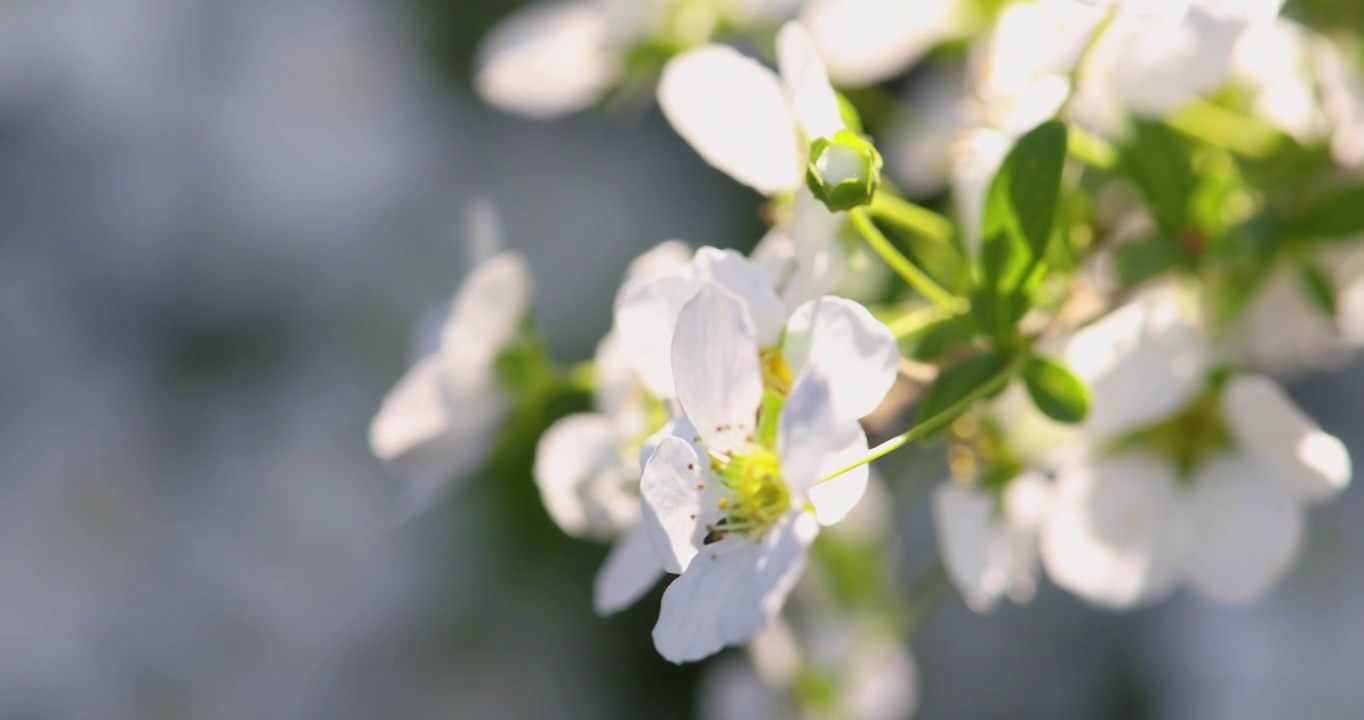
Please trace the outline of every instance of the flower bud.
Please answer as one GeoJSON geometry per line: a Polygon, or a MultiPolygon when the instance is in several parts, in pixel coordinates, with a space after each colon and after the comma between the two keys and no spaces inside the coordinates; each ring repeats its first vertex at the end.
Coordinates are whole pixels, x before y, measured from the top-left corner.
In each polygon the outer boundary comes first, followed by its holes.
{"type": "Polygon", "coordinates": [[[879,185],[883,159],[872,145],[851,131],[843,129],[831,138],[818,138],[811,145],[810,160],[807,166],[806,182],[811,191],[833,212],[845,211],[861,206],[870,204],[879,185]]]}

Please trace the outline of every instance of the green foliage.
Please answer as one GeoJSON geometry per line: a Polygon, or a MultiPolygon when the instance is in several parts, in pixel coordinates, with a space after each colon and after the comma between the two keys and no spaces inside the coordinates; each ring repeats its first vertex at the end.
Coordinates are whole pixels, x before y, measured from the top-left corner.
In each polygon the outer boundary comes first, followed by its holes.
{"type": "MultiPolygon", "coordinates": [[[[991,352],[970,358],[942,372],[920,400],[915,411],[915,423],[921,424],[931,419],[938,419],[960,401],[1003,373],[1009,365],[1010,358],[1003,353],[991,352]]],[[[959,416],[962,412],[952,412],[951,417],[959,416]]]]}
{"type": "Polygon", "coordinates": [[[1333,282],[1320,266],[1310,262],[1304,262],[1300,268],[1300,278],[1309,296],[1320,310],[1331,318],[1335,318],[1337,313],[1336,299],[1336,292],[1333,282]]]}
{"type": "Polygon", "coordinates": [[[1114,258],[1120,282],[1126,286],[1132,286],[1166,273],[1182,265],[1187,258],[1178,244],[1167,235],[1158,234],[1153,236],[1126,243],[1116,248],[1114,252],[1114,258]]]}
{"type": "Polygon", "coordinates": [[[1027,292],[1046,253],[1056,216],[1067,145],[1067,129],[1055,120],[1040,125],[1019,139],[1000,167],[988,190],[982,222],[982,241],[979,262],[979,284],[973,296],[973,310],[986,330],[999,337],[1009,333],[1027,308],[1027,292]]]}
{"type": "Polygon", "coordinates": [[[1134,183],[1160,227],[1171,237],[1178,237],[1191,226],[1190,202],[1200,182],[1193,166],[1190,141],[1164,124],[1140,120],[1134,120],[1131,140],[1121,149],[1118,168],[1121,173],[1134,183]]]}
{"type": "Polygon", "coordinates": [[[1066,366],[1054,360],[1032,356],[1026,363],[1023,370],[1023,376],[1027,390],[1037,408],[1044,414],[1056,421],[1070,424],[1082,422],[1087,415],[1090,403],[1089,389],[1066,366]]]}
{"type": "Polygon", "coordinates": [[[1312,201],[1284,221],[1283,230],[1286,235],[1320,240],[1335,241],[1356,240],[1364,231],[1364,185],[1351,185],[1335,189],[1312,201]]]}

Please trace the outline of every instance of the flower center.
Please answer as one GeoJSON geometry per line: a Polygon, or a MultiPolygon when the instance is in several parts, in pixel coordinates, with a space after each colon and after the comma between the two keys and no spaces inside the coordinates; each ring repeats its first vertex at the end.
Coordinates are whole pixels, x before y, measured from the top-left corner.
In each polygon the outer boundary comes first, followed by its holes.
{"type": "Polygon", "coordinates": [[[779,347],[765,349],[760,352],[760,364],[764,389],[775,392],[783,398],[789,393],[793,378],[791,370],[786,363],[779,347]]]}
{"type": "Polygon", "coordinates": [[[760,533],[766,530],[790,508],[791,500],[789,491],[782,475],[778,456],[773,449],[755,444],[746,453],[724,458],[712,457],[712,468],[722,483],[730,492],[719,499],[719,508],[725,512],[725,517],[710,529],[706,542],[716,542],[729,533],[760,533]]]}
{"type": "Polygon", "coordinates": [[[1233,439],[1221,410],[1222,378],[1216,378],[1187,406],[1177,414],[1157,424],[1137,431],[1117,440],[1111,447],[1114,452],[1136,447],[1152,450],[1174,461],[1180,479],[1186,483],[1192,482],[1195,470],[1207,458],[1232,446],[1233,439]]]}

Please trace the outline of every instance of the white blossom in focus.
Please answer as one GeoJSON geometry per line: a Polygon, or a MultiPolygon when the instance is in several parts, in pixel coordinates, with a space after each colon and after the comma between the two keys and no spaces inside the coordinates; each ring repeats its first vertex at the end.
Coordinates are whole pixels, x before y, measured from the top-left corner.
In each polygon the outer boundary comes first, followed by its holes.
{"type": "Polygon", "coordinates": [[[821,483],[823,477],[864,455],[868,442],[855,416],[839,412],[831,370],[846,375],[836,359],[811,357],[809,366],[795,374],[769,439],[757,422],[772,423],[772,417],[760,413],[766,393],[774,391],[765,376],[757,325],[744,299],[710,281],[687,303],[678,317],[673,342],[673,369],[678,404],[696,430],[696,443],[677,437],[664,437],[647,463],[641,482],[645,522],[665,570],[682,575],[666,590],[653,638],[660,655],[675,662],[696,661],[730,645],[741,644],[773,621],[806,566],[808,550],[821,525],[839,521],[857,504],[868,482],[865,465],[821,483]]]}
{"type": "MultiPolygon", "coordinates": [[[[593,366],[594,412],[574,413],[555,422],[542,436],[537,447],[534,476],[547,511],[561,529],[572,536],[614,541],[613,547],[597,577],[594,588],[594,605],[599,614],[610,614],[629,606],[661,578],[662,571],[640,521],[639,482],[647,441],[672,418],[671,403],[650,394],[640,382],[622,348],[618,333],[613,330],[599,343],[593,366]]],[[[661,244],[635,260],[627,272],[627,282],[652,278],[686,262],[690,251],[683,243],[672,241],[661,244]]]]}
{"type": "Polygon", "coordinates": [[[733,250],[702,247],[689,263],[670,272],[628,284],[617,297],[616,320],[625,353],[647,389],[660,398],[674,398],[675,329],[682,309],[706,285],[713,282],[741,298],[754,325],[758,347],[763,356],[763,371],[771,384],[789,389],[792,378],[810,365],[825,365],[839,411],[851,418],[861,418],[874,411],[895,381],[900,354],[894,336],[859,303],[827,295],[806,301],[790,311],[769,282],[763,268],[733,250]]]}
{"type": "Polygon", "coordinates": [[[523,256],[507,250],[485,261],[470,273],[455,296],[441,332],[439,349],[416,363],[384,399],[369,428],[371,450],[407,482],[405,505],[411,512],[430,503],[455,480],[477,469],[486,459],[512,401],[496,375],[495,363],[500,353],[515,339],[530,308],[533,281],[523,256]]]}
{"type": "Polygon", "coordinates": [[[1091,384],[1093,413],[1081,429],[1084,448],[1058,470],[1054,503],[1042,531],[1042,558],[1048,573],[1058,584],[1097,604],[1123,609],[1162,599],[1184,582],[1207,600],[1222,604],[1247,603],[1264,595],[1292,565],[1300,546],[1305,505],[1329,499],[1349,482],[1352,466],[1344,446],[1305,416],[1270,379],[1236,374],[1218,386],[1208,385],[1211,355],[1199,330],[1183,316],[1178,301],[1164,293],[1149,295],[1078,332],[1067,345],[1066,361],[1091,384]],[[1188,466],[1182,469],[1170,451],[1186,447],[1188,466]]]}

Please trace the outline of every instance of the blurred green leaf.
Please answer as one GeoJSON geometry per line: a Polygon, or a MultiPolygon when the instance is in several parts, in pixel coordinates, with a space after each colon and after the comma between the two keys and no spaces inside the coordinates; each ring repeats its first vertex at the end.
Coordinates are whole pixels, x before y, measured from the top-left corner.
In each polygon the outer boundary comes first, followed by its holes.
{"type": "Polygon", "coordinates": [[[1284,232],[1290,235],[1322,240],[1354,240],[1364,231],[1364,185],[1353,185],[1336,189],[1315,200],[1286,220],[1283,226],[1284,232]]]}
{"type": "Polygon", "coordinates": [[[1121,149],[1118,167],[1120,172],[1137,186],[1154,218],[1168,234],[1177,235],[1187,229],[1190,223],[1189,203],[1199,184],[1192,162],[1189,141],[1166,125],[1150,121],[1134,120],[1132,139],[1121,149]]]}
{"type": "Polygon", "coordinates": [[[1051,359],[1032,357],[1024,366],[1023,375],[1026,387],[1037,408],[1046,415],[1056,421],[1071,424],[1083,421],[1088,412],[1090,401],[1088,388],[1064,365],[1051,359]]]}
{"type": "Polygon", "coordinates": [[[1305,262],[1300,269],[1300,277],[1304,288],[1316,306],[1329,317],[1335,318],[1337,313],[1336,299],[1336,292],[1333,282],[1320,266],[1310,262],[1305,262]]]}
{"type": "Polygon", "coordinates": [[[1154,236],[1122,244],[1115,249],[1114,258],[1120,282],[1126,286],[1135,285],[1169,271],[1184,262],[1185,256],[1179,245],[1166,235],[1160,234],[1154,236]]]}
{"type": "Polygon", "coordinates": [[[936,418],[968,395],[996,377],[1007,367],[1009,359],[1003,353],[993,352],[970,358],[942,372],[937,379],[927,390],[915,409],[915,425],[920,424],[930,419],[936,418]]]}
{"type": "Polygon", "coordinates": [[[912,359],[929,362],[940,359],[952,351],[967,346],[975,336],[975,329],[968,316],[958,315],[934,322],[924,333],[911,354],[912,359]]]}

